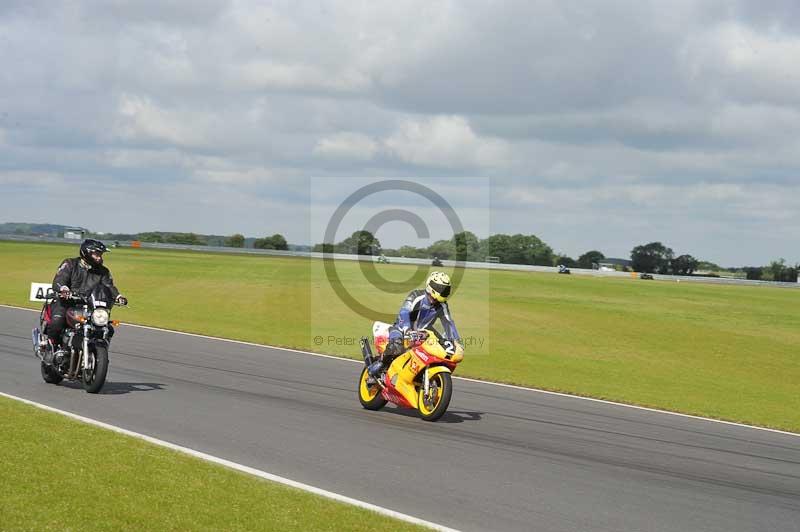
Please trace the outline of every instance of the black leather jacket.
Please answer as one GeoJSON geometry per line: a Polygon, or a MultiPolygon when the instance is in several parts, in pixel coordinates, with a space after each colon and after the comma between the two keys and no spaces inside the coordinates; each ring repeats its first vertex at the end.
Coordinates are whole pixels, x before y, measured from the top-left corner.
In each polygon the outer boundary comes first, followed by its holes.
{"type": "Polygon", "coordinates": [[[103,266],[91,266],[79,257],[75,258],[65,259],[61,264],[53,280],[53,289],[57,294],[62,287],[67,287],[74,293],[81,296],[88,297],[92,291],[98,284],[102,284],[110,288],[114,299],[119,295],[119,290],[114,286],[113,279],[109,270],[103,266]]]}

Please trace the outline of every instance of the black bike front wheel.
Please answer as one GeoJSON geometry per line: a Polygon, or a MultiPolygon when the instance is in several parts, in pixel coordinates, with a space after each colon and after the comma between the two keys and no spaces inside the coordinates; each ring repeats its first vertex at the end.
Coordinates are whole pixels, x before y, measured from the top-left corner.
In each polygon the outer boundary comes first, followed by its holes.
{"type": "Polygon", "coordinates": [[[90,364],[90,368],[83,368],[81,373],[82,381],[85,391],[92,394],[98,393],[102,388],[105,382],[108,368],[108,351],[106,347],[96,346],[89,352],[90,364]]]}

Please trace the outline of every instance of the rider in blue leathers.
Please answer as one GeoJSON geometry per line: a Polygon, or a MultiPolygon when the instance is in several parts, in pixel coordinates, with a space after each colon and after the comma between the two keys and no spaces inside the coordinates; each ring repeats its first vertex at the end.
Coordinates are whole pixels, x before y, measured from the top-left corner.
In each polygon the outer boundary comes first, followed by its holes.
{"type": "Polygon", "coordinates": [[[389,329],[389,340],[381,359],[374,362],[369,366],[368,371],[371,378],[375,379],[390,365],[392,360],[406,351],[404,343],[404,333],[409,330],[431,329],[432,324],[439,319],[444,329],[444,333],[439,339],[445,349],[455,353],[463,353],[460,337],[446,302],[450,294],[451,289],[450,278],[445,272],[432,272],[427,280],[425,289],[415,290],[409,293],[402,305],[395,322],[389,329]]]}

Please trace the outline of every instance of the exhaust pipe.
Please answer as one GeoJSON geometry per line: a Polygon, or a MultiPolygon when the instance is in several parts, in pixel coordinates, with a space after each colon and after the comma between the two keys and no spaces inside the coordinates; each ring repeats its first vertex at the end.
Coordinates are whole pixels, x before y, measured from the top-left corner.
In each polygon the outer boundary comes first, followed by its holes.
{"type": "Polygon", "coordinates": [[[365,363],[368,366],[372,364],[373,360],[373,356],[369,342],[367,337],[362,337],[360,341],[362,353],[365,363]]]}
{"type": "Polygon", "coordinates": [[[37,358],[42,359],[41,350],[41,334],[39,328],[33,328],[32,331],[32,339],[34,354],[37,358]]]}

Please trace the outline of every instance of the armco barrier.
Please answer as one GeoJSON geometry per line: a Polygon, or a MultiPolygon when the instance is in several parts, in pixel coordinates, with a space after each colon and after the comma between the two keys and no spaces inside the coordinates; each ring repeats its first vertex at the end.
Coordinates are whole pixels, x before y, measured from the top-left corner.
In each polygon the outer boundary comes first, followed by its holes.
{"type": "MultiPolygon", "coordinates": [[[[323,258],[323,254],[316,252],[271,250],[247,248],[235,248],[211,246],[171,244],[140,242],[140,248],[194,251],[205,252],[294,257],[323,258]]],[[[725,278],[680,276],[653,274],[654,280],[713,284],[746,285],[791,288],[800,288],[800,283],[778,282],[725,278]]],[[[557,267],[514,264],[493,263],[468,261],[463,263],[464,267],[497,270],[557,273],[557,267]]],[[[51,237],[40,237],[21,235],[0,235],[0,240],[28,242],[58,243],[79,245],[80,240],[51,237]]],[[[590,269],[570,268],[572,274],[600,277],[608,277],[631,278],[631,272],[603,271],[590,269]]],[[[421,264],[430,265],[432,259],[426,259],[399,257],[387,257],[392,264],[421,264]]],[[[336,260],[373,261],[376,257],[334,253],[329,255],[336,260]]],[[[442,260],[443,267],[453,267],[456,263],[452,260],[442,260]]],[[[120,247],[131,247],[131,242],[119,241],[120,247]]]]}

